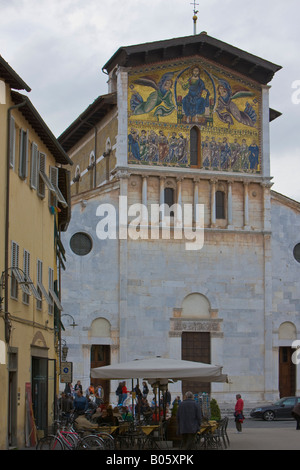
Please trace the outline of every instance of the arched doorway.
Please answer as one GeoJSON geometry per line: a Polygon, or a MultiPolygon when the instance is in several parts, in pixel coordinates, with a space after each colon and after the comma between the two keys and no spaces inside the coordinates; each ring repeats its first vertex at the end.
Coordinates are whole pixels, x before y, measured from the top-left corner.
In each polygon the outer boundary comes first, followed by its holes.
{"type": "MultiPolygon", "coordinates": [[[[91,368],[95,368],[110,365],[110,345],[92,345],[91,350],[91,368]]],[[[110,382],[107,380],[103,380],[98,378],[94,378],[90,380],[96,388],[99,385],[101,385],[104,391],[104,401],[109,401],[110,385],[109,387],[110,382]]]]}
{"type": "Polygon", "coordinates": [[[292,358],[294,351],[291,347],[292,342],[296,339],[297,335],[296,328],[294,324],[290,322],[285,322],[280,325],[279,330],[279,339],[282,344],[286,343],[286,346],[279,346],[279,394],[280,398],[290,396],[294,396],[296,392],[296,365],[293,363],[292,358]]]}
{"type": "MultiPolygon", "coordinates": [[[[183,331],[181,337],[182,359],[196,362],[211,363],[211,333],[207,331],[183,331]]],[[[181,317],[189,319],[206,320],[210,319],[210,305],[208,300],[204,295],[197,293],[192,293],[183,299],[181,317]]],[[[186,380],[182,381],[182,392],[191,391],[195,393],[204,392],[210,394],[211,388],[209,383],[204,383],[196,379],[194,380],[186,380]]]]}
{"type": "MultiPolygon", "coordinates": [[[[93,342],[91,346],[90,369],[94,368],[110,365],[111,361],[111,349],[109,344],[111,336],[111,326],[108,320],[104,318],[96,318],[92,323],[90,332],[90,336],[93,342]]],[[[94,378],[90,380],[96,388],[97,384],[102,386],[104,391],[104,400],[109,402],[110,385],[110,381],[94,378]]]]}

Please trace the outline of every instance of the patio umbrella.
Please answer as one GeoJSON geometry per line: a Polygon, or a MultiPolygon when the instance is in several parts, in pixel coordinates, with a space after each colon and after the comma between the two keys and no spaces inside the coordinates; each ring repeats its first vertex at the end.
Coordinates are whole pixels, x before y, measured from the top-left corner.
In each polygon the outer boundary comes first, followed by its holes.
{"type": "Polygon", "coordinates": [[[151,382],[158,381],[165,379],[175,380],[192,379],[198,379],[202,382],[228,382],[227,375],[222,374],[222,366],[184,360],[156,357],[154,358],[140,359],[91,369],[91,378],[114,379],[127,379],[142,378],[151,382]]]}

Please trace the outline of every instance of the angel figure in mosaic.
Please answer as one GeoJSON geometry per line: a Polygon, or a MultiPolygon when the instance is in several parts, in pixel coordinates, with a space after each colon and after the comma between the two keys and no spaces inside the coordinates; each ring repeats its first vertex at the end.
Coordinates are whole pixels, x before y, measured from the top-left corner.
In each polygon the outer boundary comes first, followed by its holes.
{"type": "Polygon", "coordinates": [[[255,95],[247,90],[240,90],[234,93],[233,93],[230,85],[227,80],[223,79],[218,79],[219,83],[218,90],[219,96],[217,105],[216,112],[220,120],[228,125],[229,127],[234,124],[234,119],[240,123],[249,126],[254,127],[257,120],[257,116],[255,111],[251,105],[247,101],[244,111],[240,111],[237,105],[232,101],[238,98],[250,97],[255,95]]]}
{"type": "Polygon", "coordinates": [[[144,101],[141,95],[137,92],[133,93],[130,102],[130,108],[134,115],[147,114],[154,110],[154,116],[158,117],[170,115],[174,111],[175,107],[171,89],[173,85],[173,81],[172,79],[175,72],[168,72],[162,76],[158,83],[156,81],[153,77],[145,76],[135,80],[134,83],[140,85],[153,88],[154,90],[148,97],[146,101],[144,101]]]}

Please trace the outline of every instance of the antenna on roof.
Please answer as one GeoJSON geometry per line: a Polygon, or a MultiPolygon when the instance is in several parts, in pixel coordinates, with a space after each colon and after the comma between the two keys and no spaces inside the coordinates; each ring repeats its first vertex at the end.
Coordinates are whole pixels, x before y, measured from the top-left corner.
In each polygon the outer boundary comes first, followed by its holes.
{"type": "Polygon", "coordinates": [[[197,16],[198,10],[196,10],[196,5],[200,5],[197,3],[196,4],[196,0],[194,0],[193,3],[190,4],[193,5],[194,9],[193,11],[194,15],[193,15],[194,31],[194,35],[196,35],[197,34],[196,29],[196,25],[198,17],[197,16]]]}

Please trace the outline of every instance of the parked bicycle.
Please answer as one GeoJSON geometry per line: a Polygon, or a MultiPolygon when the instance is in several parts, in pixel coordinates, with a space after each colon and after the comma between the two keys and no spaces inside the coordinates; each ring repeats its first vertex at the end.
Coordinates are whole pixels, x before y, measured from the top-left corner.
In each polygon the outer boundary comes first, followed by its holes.
{"type": "Polygon", "coordinates": [[[39,450],[105,450],[106,447],[104,439],[99,436],[95,434],[81,435],[81,433],[75,431],[73,427],[69,426],[66,430],[64,427],[60,427],[61,423],[56,421],[57,429],[55,434],[51,434],[47,436],[40,439],[37,444],[36,449],[39,450]]]}

